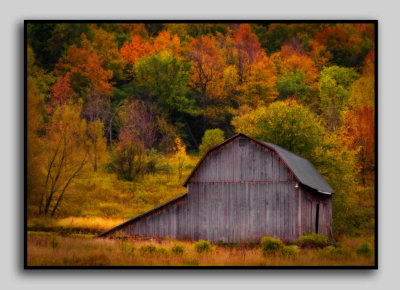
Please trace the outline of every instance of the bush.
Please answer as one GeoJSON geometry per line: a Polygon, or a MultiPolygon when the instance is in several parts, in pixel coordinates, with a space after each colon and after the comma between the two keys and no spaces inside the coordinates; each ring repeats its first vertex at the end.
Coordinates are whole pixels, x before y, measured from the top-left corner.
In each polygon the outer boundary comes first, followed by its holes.
{"type": "Polygon", "coordinates": [[[225,247],[225,245],[224,241],[220,240],[218,240],[215,245],[219,247],[225,247]]]}
{"type": "Polygon", "coordinates": [[[284,246],[283,242],[279,239],[276,239],[271,237],[265,236],[267,237],[263,237],[261,241],[261,250],[264,256],[265,255],[276,255],[284,246]]]}
{"type": "Polygon", "coordinates": [[[329,246],[323,249],[319,249],[317,255],[321,258],[336,258],[334,259],[350,257],[351,255],[348,251],[341,247],[335,247],[329,246]]]}
{"type": "Polygon", "coordinates": [[[197,253],[210,252],[212,252],[212,248],[210,243],[209,242],[204,240],[199,240],[201,241],[196,242],[194,246],[197,253]]]}
{"type": "Polygon", "coordinates": [[[157,250],[155,246],[153,245],[147,245],[149,246],[144,246],[140,247],[140,249],[139,250],[142,255],[147,254],[154,254],[156,251],[157,250]]]}
{"type": "Polygon", "coordinates": [[[298,242],[298,245],[303,248],[324,248],[324,247],[328,246],[328,239],[325,235],[321,234],[310,234],[308,235],[303,235],[298,242]]]}
{"type": "Polygon", "coordinates": [[[297,248],[292,246],[286,246],[282,248],[281,252],[284,257],[291,258],[293,259],[297,257],[298,253],[299,252],[297,248]]]}
{"type": "Polygon", "coordinates": [[[177,244],[175,245],[171,248],[171,252],[174,254],[178,255],[182,255],[184,252],[184,247],[180,245],[177,244]]]}
{"type": "Polygon", "coordinates": [[[371,257],[373,255],[373,251],[369,244],[365,242],[356,248],[356,253],[358,256],[371,257]]]}
{"type": "Polygon", "coordinates": [[[168,256],[168,252],[166,248],[162,247],[161,247],[157,249],[156,252],[157,254],[161,255],[168,256]]]}

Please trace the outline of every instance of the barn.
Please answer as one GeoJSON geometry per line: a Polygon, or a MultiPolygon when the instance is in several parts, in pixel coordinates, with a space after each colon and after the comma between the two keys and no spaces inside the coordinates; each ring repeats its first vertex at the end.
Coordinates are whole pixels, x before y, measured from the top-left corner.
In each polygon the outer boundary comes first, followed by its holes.
{"type": "Polygon", "coordinates": [[[332,198],[333,190],[309,161],[279,146],[255,139],[242,133],[238,133],[208,151],[198,163],[185,182],[186,193],[174,199],[101,234],[100,236],[107,236],[119,231],[130,236],[167,237],[182,239],[234,242],[258,241],[264,236],[278,237],[285,242],[292,242],[307,233],[322,233],[332,239],[332,198]]]}

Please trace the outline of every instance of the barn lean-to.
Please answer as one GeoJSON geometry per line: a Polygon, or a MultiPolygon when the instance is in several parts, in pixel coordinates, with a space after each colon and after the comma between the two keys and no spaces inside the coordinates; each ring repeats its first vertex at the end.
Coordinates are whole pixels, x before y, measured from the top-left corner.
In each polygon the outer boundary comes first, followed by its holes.
{"type": "Polygon", "coordinates": [[[213,242],[221,241],[228,242],[241,242],[258,241],[264,236],[278,237],[285,242],[292,242],[307,233],[322,233],[332,239],[332,189],[309,161],[276,145],[257,140],[242,133],[238,133],[207,152],[199,162],[185,182],[187,193],[99,235],[108,236],[120,231],[129,236],[168,237],[177,239],[206,240],[213,242]]]}

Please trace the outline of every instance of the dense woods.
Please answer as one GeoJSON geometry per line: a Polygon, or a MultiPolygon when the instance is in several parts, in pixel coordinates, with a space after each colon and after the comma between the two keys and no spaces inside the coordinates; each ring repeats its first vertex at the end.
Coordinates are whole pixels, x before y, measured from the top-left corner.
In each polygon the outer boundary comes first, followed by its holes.
{"type": "Polygon", "coordinates": [[[374,234],[375,118],[375,25],[367,23],[239,23],[29,23],[27,29],[27,120],[28,220],[40,219],[43,228],[54,222],[42,217],[66,218],[75,217],[130,218],[185,192],[180,185],[203,153],[234,133],[242,132],[256,138],[279,145],[310,160],[333,188],[333,228],[335,236],[370,236],[374,234]]]}

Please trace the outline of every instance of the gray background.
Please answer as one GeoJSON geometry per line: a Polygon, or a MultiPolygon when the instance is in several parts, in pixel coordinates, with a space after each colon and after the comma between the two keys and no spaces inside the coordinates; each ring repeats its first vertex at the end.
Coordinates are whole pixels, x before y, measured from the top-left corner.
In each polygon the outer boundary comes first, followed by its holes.
{"type": "Polygon", "coordinates": [[[346,0],[324,1],[319,0],[283,1],[228,0],[220,1],[212,0],[182,1],[174,0],[140,1],[104,0],[91,1],[73,0],[63,1],[47,0],[25,1],[16,0],[1,2],[0,49],[0,157],[1,203],[0,218],[2,229],[0,241],[0,289],[132,289],[136,288],[155,289],[295,289],[390,289],[398,287],[400,251],[399,243],[400,199],[400,181],[398,175],[400,133],[399,55],[400,51],[398,6],[395,1],[352,1],[346,0]],[[343,270],[339,271],[313,270],[280,271],[276,270],[240,271],[180,271],[176,270],[160,271],[131,270],[125,271],[110,270],[40,271],[23,271],[23,41],[23,19],[379,19],[379,214],[379,271],[343,270]]]}

